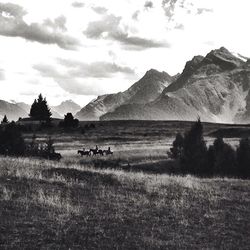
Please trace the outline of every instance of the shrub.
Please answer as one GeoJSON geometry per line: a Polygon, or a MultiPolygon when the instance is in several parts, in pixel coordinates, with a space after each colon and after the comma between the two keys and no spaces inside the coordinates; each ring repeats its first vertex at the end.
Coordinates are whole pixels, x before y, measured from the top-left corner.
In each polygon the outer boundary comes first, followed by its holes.
{"type": "Polygon", "coordinates": [[[65,116],[63,121],[59,123],[60,128],[61,127],[68,128],[73,128],[78,127],[79,123],[79,120],[78,119],[74,119],[73,115],[71,114],[73,113],[67,113],[65,116]]]}
{"type": "Polygon", "coordinates": [[[25,143],[19,128],[14,122],[12,122],[8,124],[0,129],[0,154],[9,155],[23,155],[25,151],[26,147],[25,143]]]}
{"type": "Polygon", "coordinates": [[[244,138],[240,140],[239,148],[238,146],[237,151],[237,159],[238,167],[237,171],[239,176],[244,177],[250,177],[250,141],[248,138],[244,138]]]}
{"type": "Polygon", "coordinates": [[[176,159],[180,159],[182,155],[183,152],[184,140],[183,136],[179,133],[177,133],[175,140],[173,142],[173,146],[174,147],[170,148],[170,154],[171,158],[176,159]]]}
{"type": "Polygon", "coordinates": [[[213,145],[214,151],[214,162],[211,162],[213,169],[214,174],[221,175],[235,175],[236,173],[236,168],[237,164],[236,159],[236,153],[234,149],[228,144],[224,142],[223,138],[219,136],[215,140],[213,145]]]}

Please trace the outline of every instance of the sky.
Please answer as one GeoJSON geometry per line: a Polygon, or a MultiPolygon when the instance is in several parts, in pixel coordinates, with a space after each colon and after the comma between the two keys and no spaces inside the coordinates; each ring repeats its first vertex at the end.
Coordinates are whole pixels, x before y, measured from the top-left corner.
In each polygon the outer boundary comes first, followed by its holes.
{"type": "Polygon", "coordinates": [[[50,105],[58,105],[61,101],[70,99],[83,106],[99,95],[124,91],[143,76],[147,70],[153,68],[174,75],[182,71],[186,61],[190,60],[196,55],[205,55],[210,51],[224,46],[231,51],[250,58],[250,38],[249,29],[250,17],[249,13],[250,5],[250,0],[121,0],[44,0],[40,1],[28,0],[0,1],[0,99],[11,101],[31,103],[41,93],[45,96],[50,105]]]}

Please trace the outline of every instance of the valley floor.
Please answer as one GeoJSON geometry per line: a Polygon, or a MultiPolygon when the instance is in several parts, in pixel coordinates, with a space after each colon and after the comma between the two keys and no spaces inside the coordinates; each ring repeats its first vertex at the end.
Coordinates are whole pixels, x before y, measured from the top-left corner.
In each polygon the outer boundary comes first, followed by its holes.
{"type": "Polygon", "coordinates": [[[0,157],[0,249],[7,249],[202,249],[249,249],[250,215],[250,180],[222,179],[218,178],[210,179],[201,179],[190,176],[181,177],[164,174],[160,175],[130,172],[126,172],[121,170],[95,169],[64,160],[58,163],[35,159],[0,157]]]}

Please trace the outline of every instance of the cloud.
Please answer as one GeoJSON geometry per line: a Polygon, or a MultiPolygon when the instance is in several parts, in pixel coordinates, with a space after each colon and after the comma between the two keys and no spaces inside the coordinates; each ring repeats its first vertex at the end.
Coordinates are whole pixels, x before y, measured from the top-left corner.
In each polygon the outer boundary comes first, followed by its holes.
{"type": "Polygon", "coordinates": [[[145,8],[153,8],[153,2],[151,1],[146,1],[144,5],[145,8]]]}
{"type": "Polygon", "coordinates": [[[104,7],[96,6],[98,7],[92,7],[92,10],[99,14],[105,14],[107,11],[108,10],[104,7]]]}
{"type": "Polygon", "coordinates": [[[101,93],[105,93],[106,89],[100,82],[98,85],[94,79],[101,78],[111,78],[115,74],[121,73],[127,75],[134,75],[134,70],[128,67],[118,65],[114,63],[102,62],[95,62],[91,64],[88,64],[74,60],[58,59],[59,64],[67,69],[63,72],[60,70],[59,72],[55,67],[45,64],[39,64],[33,65],[33,69],[39,72],[41,76],[53,79],[58,85],[66,91],[73,94],[90,95],[98,95],[101,93]]]}
{"type": "Polygon", "coordinates": [[[89,23],[87,28],[85,32],[84,31],[85,35],[89,38],[96,39],[102,38],[101,37],[103,34],[104,33],[112,34],[118,31],[118,27],[120,23],[121,19],[121,17],[117,17],[113,15],[107,15],[102,18],[102,19],[97,21],[93,21],[89,23]]]}
{"type": "Polygon", "coordinates": [[[0,69],[0,81],[3,80],[5,80],[5,73],[3,69],[0,69]]]}
{"type": "Polygon", "coordinates": [[[119,17],[112,15],[105,15],[101,20],[90,22],[87,28],[84,32],[84,33],[88,38],[95,39],[108,39],[120,42],[125,49],[130,50],[141,50],[151,48],[169,47],[170,45],[168,43],[164,42],[160,42],[149,39],[143,38],[136,36],[131,36],[125,31],[120,27],[121,17],[119,17]]]}
{"type": "Polygon", "coordinates": [[[204,13],[205,12],[213,12],[213,9],[203,8],[197,8],[197,14],[199,15],[204,13]]]}
{"type": "Polygon", "coordinates": [[[21,18],[28,13],[20,6],[15,4],[9,3],[0,3],[0,15],[6,14],[4,15],[9,16],[20,18],[21,18]]]}
{"type": "Polygon", "coordinates": [[[76,2],[78,1],[74,2],[73,1],[72,6],[75,8],[81,8],[85,6],[86,5],[82,2],[76,2]]]}
{"type": "Polygon", "coordinates": [[[51,27],[54,31],[58,31],[59,30],[64,32],[67,31],[66,25],[66,21],[67,21],[65,16],[62,15],[54,19],[54,21],[50,20],[52,19],[47,19],[44,21],[44,25],[48,27],[51,27]]]}
{"type": "Polygon", "coordinates": [[[4,36],[13,37],[20,37],[25,39],[29,41],[38,42],[44,44],[55,44],[61,48],[66,49],[73,50],[77,48],[80,44],[78,40],[64,33],[66,30],[65,24],[67,19],[63,16],[58,17],[53,21],[47,18],[42,24],[36,23],[27,24],[23,18],[26,14],[26,13],[21,6],[13,4],[8,4],[0,3],[0,35],[4,36]]]}
{"type": "Polygon", "coordinates": [[[176,28],[174,29],[184,30],[184,25],[182,24],[176,24],[174,28],[176,28]]]}
{"type": "Polygon", "coordinates": [[[107,78],[112,77],[113,74],[121,73],[131,75],[129,74],[134,74],[134,70],[128,67],[118,65],[114,63],[104,62],[96,62],[89,64],[77,61],[72,60],[58,59],[58,62],[62,65],[68,68],[68,72],[70,76],[71,75],[75,77],[88,78],[107,78]]]}
{"type": "Polygon", "coordinates": [[[169,18],[167,19],[172,20],[177,8],[181,8],[186,9],[187,13],[190,14],[195,13],[198,15],[202,14],[205,12],[213,12],[213,9],[207,8],[197,8],[194,3],[190,2],[186,0],[162,0],[162,6],[165,12],[165,15],[169,18]],[[194,12],[191,11],[193,10],[194,12]]]}
{"type": "Polygon", "coordinates": [[[139,17],[140,11],[138,10],[134,12],[132,16],[132,20],[133,19],[137,21],[138,19],[138,15],[139,17]]]}
{"type": "MultiPolygon", "coordinates": [[[[169,19],[170,20],[171,20],[174,14],[174,13],[178,0],[163,0],[162,2],[162,6],[165,12],[165,14],[169,19]]],[[[186,0],[183,0],[182,3],[183,6],[183,2],[186,0]]]]}
{"type": "Polygon", "coordinates": [[[67,74],[63,73],[60,73],[55,67],[45,64],[35,64],[37,65],[33,65],[33,69],[34,69],[39,72],[42,77],[45,77],[53,79],[61,88],[70,93],[75,94],[93,95],[93,92],[91,92],[91,89],[86,90],[84,87],[85,86],[81,84],[76,80],[67,74]]]}
{"type": "Polygon", "coordinates": [[[21,91],[20,94],[20,95],[29,96],[33,96],[37,95],[37,91],[33,90],[23,90],[25,91],[21,91]]]}

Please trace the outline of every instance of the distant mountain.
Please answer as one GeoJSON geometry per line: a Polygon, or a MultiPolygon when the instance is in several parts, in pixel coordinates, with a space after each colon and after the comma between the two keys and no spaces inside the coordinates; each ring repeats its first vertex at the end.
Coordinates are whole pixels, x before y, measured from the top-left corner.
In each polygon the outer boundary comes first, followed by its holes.
{"type": "Polygon", "coordinates": [[[63,118],[66,113],[72,113],[74,115],[82,108],[77,104],[71,100],[65,100],[67,101],[63,101],[60,105],[56,106],[51,106],[51,110],[54,115],[58,115],[63,118]]]}
{"type": "Polygon", "coordinates": [[[16,104],[21,108],[28,114],[29,114],[31,105],[27,104],[23,102],[17,102],[16,104]]]}
{"type": "Polygon", "coordinates": [[[203,121],[233,123],[243,123],[250,122],[250,65],[249,61],[246,62],[235,56],[223,47],[212,51],[205,56],[197,56],[187,63],[182,73],[173,83],[166,87],[162,93],[153,101],[145,104],[120,106],[111,112],[107,113],[101,117],[102,120],[123,119],[143,119],[166,120],[195,120],[199,115],[203,121]]]}
{"type": "Polygon", "coordinates": [[[2,100],[0,100],[0,118],[2,121],[3,116],[6,115],[9,121],[15,120],[14,121],[18,120],[19,117],[26,117],[27,112],[18,105],[14,103],[12,103],[2,100]]]}
{"type": "MultiPolygon", "coordinates": [[[[26,118],[24,117],[29,117],[29,114],[31,105],[27,104],[23,102],[19,102],[15,103],[14,101],[11,103],[6,101],[0,100],[0,119],[2,119],[5,114],[6,114],[9,120],[15,120],[15,121],[19,119],[19,117],[26,118]]],[[[74,115],[75,113],[81,109],[81,107],[77,104],[70,100],[62,102],[60,105],[50,107],[52,113],[52,117],[55,118],[63,118],[65,113],[70,112],[74,115]]]]}
{"type": "MultiPolygon", "coordinates": [[[[208,53],[206,56],[197,55],[187,62],[181,74],[175,76],[171,76],[165,72],[159,72],[153,69],[149,70],[141,79],[125,91],[114,94],[107,94],[98,97],[80,110],[80,106],[71,101],[66,101],[59,105],[51,108],[54,117],[58,117],[62,118],[67,112],[76,113],[76,117],[81,120],[122,120],[126,119],[155,120],[196,120],[198,116],[204,121],[226,123],[250,123],[250,59],[241,55],[231,53],[226,48],[222,47],[208,53]]],[[[0,101],[0,119],[5,113],[10,120],[28,116],[29,105],[22,103],[16,104],[0,101]]]]}
{"type": "Polygon", "coordinates": [[[147,71],[145,75],[137,82],[131,86],[128,90],[114,94],[103,95],[92,101],[86,106],[79,111],[76,115],[77,118],[81,120],[98,120],[103,115],[109,112],[113,112],[117,108],[126,105],[146,104],[156,99],[162,92],[172,81],[172,77],[165,72],[159,72],[156,70],[152,69],[147,71]]]}

